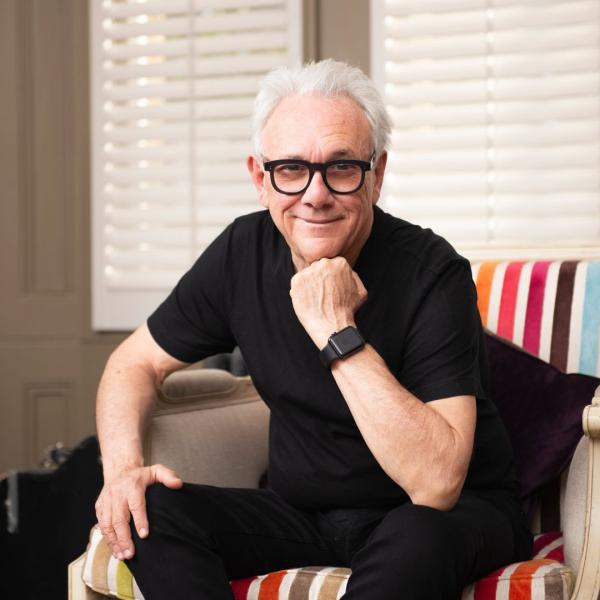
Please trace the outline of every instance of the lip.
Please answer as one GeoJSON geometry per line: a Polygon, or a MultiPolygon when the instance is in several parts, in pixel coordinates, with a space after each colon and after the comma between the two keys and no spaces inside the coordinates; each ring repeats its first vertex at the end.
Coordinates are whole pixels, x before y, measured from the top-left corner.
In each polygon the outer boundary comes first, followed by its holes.
{"type": "Polygon", "coordinates": [[[313,219],[300,217],[296,217],[302,221],[311,225],[327,225],[336,222],[340,220],[340,218],[326,219],[313,219]]]}

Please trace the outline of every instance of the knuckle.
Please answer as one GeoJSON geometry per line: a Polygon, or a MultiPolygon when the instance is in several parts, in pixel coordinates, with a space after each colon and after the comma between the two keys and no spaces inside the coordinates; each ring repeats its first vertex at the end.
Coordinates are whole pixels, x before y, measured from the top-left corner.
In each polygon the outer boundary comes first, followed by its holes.
{"type": "Polygon", "coordinates": [[[139,512],[145,508],[145,501],[141,498],[136,498],[135,500],[131,500],[129,504],[129,507],[132,512],[139,512]]]}
{"type": "Polygon", "coordinates": [[[128,520],[125,519],[121,517],[119,517],[113,519],[113,527],[115,530],[119,528],[122,528],[128,524],[128,520]]]}

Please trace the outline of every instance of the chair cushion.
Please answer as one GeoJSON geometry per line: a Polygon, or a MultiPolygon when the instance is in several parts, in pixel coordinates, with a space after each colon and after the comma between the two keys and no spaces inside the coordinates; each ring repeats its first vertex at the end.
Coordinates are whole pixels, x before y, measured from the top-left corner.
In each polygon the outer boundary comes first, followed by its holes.
{"type": "MultiPolygon", "coordinates": [[[[517,598],[521,600],[565,600],[569,598],[575,582],[575,573],[562,563],[563,557],[562,537],[560,533],[549,533],[536,536],[534,544],[534,558],[529,561],[513,564],[495,571],[465,589],[460,600],[497,600],[517,598]]],[[[336,600],[344,593],[350,572],[347,568],[310,566],[302,568],[285,570],[234,581],[230,584],[236,600],[263,600],[274,598],[281,600],[307,600],[314,598],[321,600],[336,600]]],[[[91,534],[83,570],[83,579],[87,586],[100,593],[126,600],[144,600],[126,564],[113,558],[96,525],[91,534]]]]}

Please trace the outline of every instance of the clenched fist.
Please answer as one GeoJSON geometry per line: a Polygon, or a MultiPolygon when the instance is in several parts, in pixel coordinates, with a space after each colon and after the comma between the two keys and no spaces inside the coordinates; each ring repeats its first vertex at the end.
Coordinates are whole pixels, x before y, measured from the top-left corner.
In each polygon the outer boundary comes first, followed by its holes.
{"type": "Polygon", "coordinates": [[[353,270],[345,258],[338,257],[331,259],[323,258],[295,274],[291,281],[290,295],[295,313],[308,334],[319,349],[323,348],[332,334],[350,325],[355,326],[354,315],[367,298],[367,292],[359,277],[353,270]]]}

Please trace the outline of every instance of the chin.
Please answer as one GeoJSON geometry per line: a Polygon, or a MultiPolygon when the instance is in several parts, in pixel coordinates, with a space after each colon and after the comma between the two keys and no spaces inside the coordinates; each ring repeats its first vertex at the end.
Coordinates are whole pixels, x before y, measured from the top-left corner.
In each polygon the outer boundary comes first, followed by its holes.
{"type": "Polygon", "coordinates": [[[341,249],[330,245],[319,246],[301,249],[301,255],[307,263],[315,262],[323,258],[334,258],[341,255],[341,249]]]}

